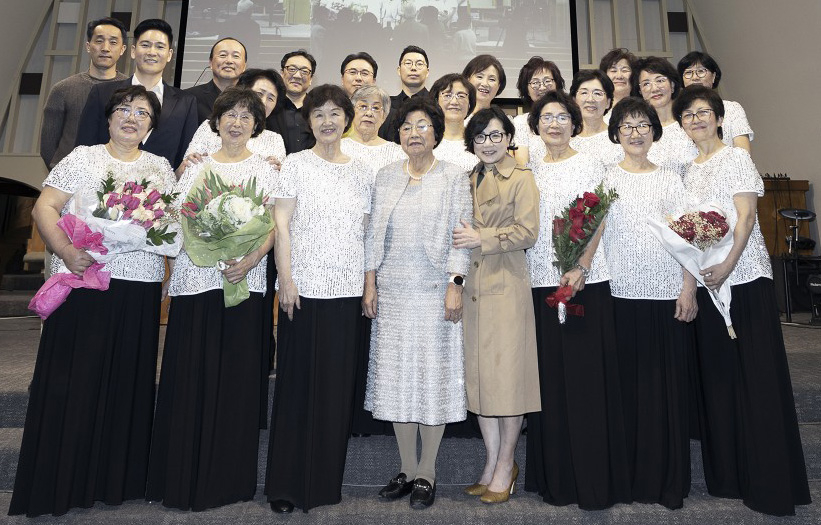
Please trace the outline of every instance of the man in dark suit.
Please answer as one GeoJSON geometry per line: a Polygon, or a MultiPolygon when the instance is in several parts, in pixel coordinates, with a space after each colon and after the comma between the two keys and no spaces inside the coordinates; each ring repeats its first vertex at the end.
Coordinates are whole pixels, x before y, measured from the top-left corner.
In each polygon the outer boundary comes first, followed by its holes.
{"type": "Polygon", "coordinates": [[[228,87],[235,86],[241,73],[245,72],[247,52],[243,43],[232,37],[226,37],[218,41],[212,46],[209,57],[209,63],[212,74],[212,80],[206,83],[197,85],[184,90],[185,92],[194,96],[197,100],[198,124],[209,118],[212,112],[214,102],[221,92],[228,87]]]}
{"type": "Polygon", "coordinates": [[[407,45],[401,53],[397,70],[403,90],[397,95],[391,97],[391,107],[390,112],[385,121],[379,130],[378,135],[386,140],[398,143],[399,139],[396,129],[397,123],[395,122],[399,109],[403,102],[412,97],[419,96],[427,96],[428,92],[425,83],[429,73],[429,64],[426,52],[420,47],[413,45],[407,45]]]}
{"type": "Polygon", "coordinates": [[[109,139],[108,124],[104,114],[104,108],[114,91],[127,86],[140,84],[157,95],[162,107],[159,121],[143,141],[142,149],[166,158],[174,168],[180,165],[185,151],[198,126],[197,119],[196,99],[178,88],[165,84],[162,79],[163,70],[172,57],[173,32],[169,24],[162,19],[149,19],[141,22],[134,30],[134,43],[131,48],[131,56],[137,66],[134,75],[126,80],[97,84],[92,88],[80,119],[77,140],[77,145],[91,145],[107,143],[109,139]]]}

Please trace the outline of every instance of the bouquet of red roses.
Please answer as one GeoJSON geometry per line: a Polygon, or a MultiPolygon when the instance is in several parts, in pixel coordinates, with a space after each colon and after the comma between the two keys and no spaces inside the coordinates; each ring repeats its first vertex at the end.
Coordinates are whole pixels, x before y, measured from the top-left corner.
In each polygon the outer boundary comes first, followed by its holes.
{"type": "MultiPolygon", "coordinates": [[[[664,222],[648,217],[647,222],[651,232],[674,258],[704,286],[704,279],[700,274],[700,270],[722,262],[726,259],[733,245],[733,235],[723,210],[713,205],[706,205],[700,209],[684,213],[676,217],[670,217],[664,222]]],[[[718,291],[709,290],[710,296],[724,319],[731,338],[736,338],[730,315],[731,287],[728,285],[720,287],[718,291]]]]}
{"type": "MultiPolygon", "coordinates": [[[[554,217],[552,235],[556,259],[553,263],[563,274],[575,268],[580,257],[584,252],[589,242],[593,237],[607,213],[612,202],[619,197],[614,189],[605,190],[602,182],[591,192],[584,192],[582,196],[575,199],[564,209],[560,215],[554,217]]],[[[584,316],[583,306],[569,304],[572,294],[572,285],[563,285],[545,300],[549,306],[558,308],[558,312],[560,323],[564,324],[567,314],[584,316]]]]}

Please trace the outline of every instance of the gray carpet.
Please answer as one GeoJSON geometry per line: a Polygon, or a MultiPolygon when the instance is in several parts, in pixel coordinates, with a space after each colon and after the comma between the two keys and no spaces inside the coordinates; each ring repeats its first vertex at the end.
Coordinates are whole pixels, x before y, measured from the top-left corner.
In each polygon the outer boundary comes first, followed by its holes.
{"type": "MultiPolygon", "coordinates": [[[[286,516],[273,515],[261,494],[267,450],[267,431],[260,434],[258,483],[260,488],[254,501],[236,504],[204,512],[193,513],[167,509],[158,504],[136,501],[113,507],[99,503],[89,509],[76,509],[61,517],[43,517],[32,520],[4,516],[10,501],[27,400],[27,389],[33,369],[40,329],[37,319],[0,319],[0,523],[164,524],[191,523],[203,524],[310,523],[332,524],[435,523],[471,523],[528,524],[553,522],[575,524],[644,524],[667,523],[687,524],[762,523],[821,524],[821,330],[792,327],[784,328],[804,450],[814,504],[798,508],[795,518],[773,518],[750,511],[738,501],[714,498],[706,494],[698,441],[691,444],[693,486],[682,510],[670,511],[658,505],[619,505],[609,510],[593,512],[579,510],[576,506],[556,507],[543,503],[537,495],[520,490],[506,505],[487,506],[460,492],[464,486],[474,481],[482,465],[484,451],[481,440],[451,438],[443,441],[437,466],[438,480],[437,501],[433,507],[424,511],[412,511],[405,500],[387,503],[379,501],[374,493],[398,470],[398,454],[393,437],[352,438],[350,442],[341,504],[286,516]]],[[[525,443],[522,437],[517,450],[518,463],[524,468],[525,443]]]]}

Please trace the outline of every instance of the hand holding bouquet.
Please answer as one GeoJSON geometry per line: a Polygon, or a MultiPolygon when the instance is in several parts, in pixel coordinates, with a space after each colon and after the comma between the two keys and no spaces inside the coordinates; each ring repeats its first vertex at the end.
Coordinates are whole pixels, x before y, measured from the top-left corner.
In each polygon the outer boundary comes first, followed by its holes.
{"type": "MultiPolygon", "coordinates": [[[[618,196],[614,189],[605,191],[602,182],[591,192],[586,192],[572,201],[558,216],[554,217],[552,236],[556,259],[553,263],[563,275],[576,267],[580,258],[599,227],[612,203],[618,196]]],[[[549,306],[558,308],[559,322],[564,325],[567,314],[584,316],[583,306],[568,304],[573,294],[572,286],[568,284],[560,287],[545,300],[549,306]]]]}
{"type": "MultiPolygon", "coordinates": [[[[200,180],[195,183],[181,209],[183,234],[186,252],[194,264],[201,267],[216,267],[222,271],[227,268],[226,261],[238,260],[262,246],[273,228],[273,219],[265,208],[268,199],[259,194],[253,176],[246,185],[229,185],[209,168],[205,166],[200,180]]],[[[235,306],[250,296],[247,279],[243,278],[239,283],[234,284],[223,276],[225,307],[235,306]]]]}
{"type": "MultiPolygon", "coordinates": [[[[648,217],[647,222],[651,232],[674,258],[704,286],[704,278],[699,271],[722,262],[726,259],[733,245],[733,236],[723,210],[711,205],[707,205],[698,210],[688,212],[675,217],[669,217],[665,223],[648,217]]],[[[736,338],[730,315],[731,286],[722,286],[716,291],[708,289],[711,298],[724,319],[731,338],[736,338]]]]}

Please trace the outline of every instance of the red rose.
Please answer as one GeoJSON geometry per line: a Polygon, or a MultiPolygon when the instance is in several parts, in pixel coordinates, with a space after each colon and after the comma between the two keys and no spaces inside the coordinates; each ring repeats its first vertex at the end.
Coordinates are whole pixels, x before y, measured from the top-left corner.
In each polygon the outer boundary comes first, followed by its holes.
{"type": "Polygon", "coordinates": [[[567,221],[568,220],[558,217],[553,220],[553,235],[556,236],[561,235],[564,231],[567,221]]]}
{"type": "Polygon", "coordinates": [[[581,240],[586,238],[585,232],[581,228],[577,228],[575,225],[571,227],[569,234],[569,238],[572,242],[577,243],[581,240]]]}
{"type": "Polygon", "coordinates": [[[600,199],[595,193],[585,192],[583,195],[583,201],[584,205],[588,208],[592,208],[596,206],[600,203],[600,199]]]}

